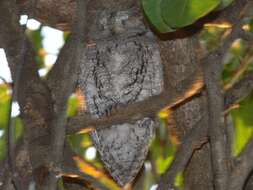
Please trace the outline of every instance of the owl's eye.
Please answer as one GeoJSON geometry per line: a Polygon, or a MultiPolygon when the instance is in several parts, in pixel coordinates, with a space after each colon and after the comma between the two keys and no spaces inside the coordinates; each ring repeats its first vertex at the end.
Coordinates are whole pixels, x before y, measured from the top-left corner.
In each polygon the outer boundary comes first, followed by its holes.
{"type": "Polygon", "coordinates": [[[115,18],[115,22],[116,24],[120,24],[124,25],[124,21],[125,23],[129,18],[129,13],[125,11],[121,11],[117,13],[115,18]]]}
{"type": "Polygon", "coordinates": [[[102,28],[100,29],[105,29],[107,25],[107,19],[106,18],[102,18],[100,21],[100,25],[98,25],[102,28]]]}

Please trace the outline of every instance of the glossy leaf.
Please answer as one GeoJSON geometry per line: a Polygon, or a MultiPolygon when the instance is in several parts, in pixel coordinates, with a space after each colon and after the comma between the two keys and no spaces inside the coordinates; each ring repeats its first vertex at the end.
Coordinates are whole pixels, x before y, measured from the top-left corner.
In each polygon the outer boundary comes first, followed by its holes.
{"type": "Polygon", "coordinates": [[[150,22],[159,32],[164,33],[170,32],[175,31],[167,25],[164,21],[161,15],[161,10],[160,5],[162,0],[142,0],[142,4],[145,14],[149,20],[150,22]]]}
{"type": "Polygon", "coordinates": [[[200,18],[206,15],[216,8],[220,3],[220,0],[207,0],[203,1],[197,0],[162,0],[161,3],[162,17],[166,24],[171,27],[174,28],[178,28],[186,26],[191,24],[198,20],[200,18]]]}

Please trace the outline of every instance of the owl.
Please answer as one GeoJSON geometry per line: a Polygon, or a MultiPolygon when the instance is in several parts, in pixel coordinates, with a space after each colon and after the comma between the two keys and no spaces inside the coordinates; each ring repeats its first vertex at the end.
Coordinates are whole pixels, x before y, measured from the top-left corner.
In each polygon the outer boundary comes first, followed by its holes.
{"type": "MultiPolygon", "coordinates": [[[[107,115],[116,107],[123,107],[129,104],[146,99],[161,92],[163,88],[163,71],[159,52],[155,37],[144,25],[141,19],[136,13],[137,12],[132,10],[128,11],[120,11],[116,12],[104,11],[99,12],[94,20],[94,25],[90,28],[89,37],[93,44],[87,46],[80,66],[79,85],[85,96],[87,107],[86,111],[95,118],[98,118],[107,115]]],[[[131,183],[138,173],[145,160],[150,142],[154,135],[156,122],[151,118],[145,117],[133,123],[123,123],[96,130],[90,133],[94,144],[100,155],[102,161],[109,172],[119,185],[123,186],[127,183],[131,183]]]]}

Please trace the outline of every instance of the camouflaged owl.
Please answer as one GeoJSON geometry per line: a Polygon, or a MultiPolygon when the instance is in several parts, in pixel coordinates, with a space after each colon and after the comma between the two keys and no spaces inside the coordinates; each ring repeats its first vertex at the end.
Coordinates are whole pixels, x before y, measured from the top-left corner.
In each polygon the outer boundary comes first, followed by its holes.
{"type": "MultiPolygon", "coordinates": [[[[111,110],[115,107],[123,107],[128,104],[146,99],[161,92],[163,88],[162,67],[158,46],[155,38],[151,32],[144,26],[140,17],[136,16],[136,11],[120,11],[116,12],[104,11],[99,12],[89,33],[89,37],[93,44],[87,46],[81,63],[79,79],[79,85],[85,95],[87,106],[87,111],[95,118],[110,114],[111,110]]],[[[133,181],[142,166],[147,154],[150,142],[154,135],[155,123],[151,118],[146,117],[133,123],[124,123],[97,130],[90,133],[93,140],[94,145],[97,149],[103,162],[113,178],[122,186],[133,181]]]]}

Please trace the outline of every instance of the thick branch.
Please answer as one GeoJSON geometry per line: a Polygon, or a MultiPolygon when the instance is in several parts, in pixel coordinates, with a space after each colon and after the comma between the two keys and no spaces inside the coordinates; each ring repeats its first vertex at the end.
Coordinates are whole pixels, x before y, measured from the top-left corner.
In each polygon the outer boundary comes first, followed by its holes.
{"type": "MultiPolygon", "coordinates": [[[[44,25],[48,25],[55,28],[66,31],[70,31],[72,27],[76,17],[76,13],[77,5],[76,1],[70,0],[46,0],[48,1],[42,0],[37,0],[37,5],[34,11],[34,15],[37,20],[41,21],[44,25]]],[[[88,12],[92,12],[106,9],[115,10],[127,10],[139,2],[135,0],[93,0],[88,6],[88,12]]],[[[32,10],[29,9],[29,0],[17,0],[17,4],[18,4],[23,15],[24,14],[31,15],[32,10]]],[[[93,19],[93,17],[87,19],[93,19]]]]}
{"type": "MultiPolygon", "coordinates": [[[[26,38],[24,34],[23,30],[20,26],[18,20],[19,19],[16,6],[15,1],[9,0],[11,1],[4,1],[0,2],[0,23],[1,21],[0,30],[0,39],[1,45],[4,49],[6,54],[9,66],[11,70],[12,77],[14,81],[13,100],[18,100],[19,104],[21,108],[21,112],[25,119],[31,117],[30,112],[25,113],[24,108],[29,100],[32,106],[33,99],[40,99],[42,94],[46,95],[48,92],[44,87],[40,80],[38,75],[36,66],[33,61],[34,53],[30,44],[26,38]],[[40,93],[34,92],[34,89],[38,89],[38,88],[42,89],[40,93]]],[[[27,189],[33,177],[26,173],[24,168],[29,165],[30,167],[30,162],[28,158],[22,165],[16,161],[18,155],[13,153],[17,152],[15,151],[13,146],[9,146],[10,150],[9,159],[15,169],[15,175],[17,179],[18,177],[20,182],[17,189],[27,189]]],[[[28,147],[24,146],[25,151],[24,152],[28,153],[28,147]]],[[[34,121],[39,120],[37,116],[34,121]]],[[[42,110],[41,107],[37,109],[42,110]]],[[[41,101],[42,103],[45,101],[41,101]]],[[[47,105],[46,103],[43,105],[47,105]]],[[[33,116],[35,115],[33,112],[33,116]]],[[[12,133],[10,130],[10,134],[12,133]]]]}
{"type": "MultiPolygon", "coordinates": [[[[62,161],[63,153],[65,138],[65,132],[67,119],[66,116],[67,101],[74,89],[77,78],[78,65],[81,61],[82,54],[84,49],[86,33],[86,12],[87,0],[77,0],[77,22],[73,29],[74,29],[70,38],[62,49],[55,65],[48,77],[48,84],[51,90],[54,102],[54,116],[51,127],[52,129],[51,145],[52,147],[51,158],[53,162],[54,167],[60,167],[62,161]]],[[[57,179],[51,175],[47,189],[52,190],[56,190],[57,179]]]]}
{"type": "Polygon", "coordinates": [[[127,105],[125,108],[121,107],[113,111],[110,116],[105,116],[98,119],[92,118],[89,114],[81,115],[71,118],[68,123],[67,132],[69,134],[74,133],[80,131],[84,129],[91,128],[95,129],[125,122],[129,122],[129,121],[133,122],[141,118],[148,117],[152,117],[156,115],[156,114],[163,109],[168,109],[184,101],[190,97],[197,93],[202,89],[203,85],[201,78],[200,70],[196,74],[192,80],[185,81],[184,91],[179,93],[175,91],[174,92],[170,91],[169,92],[165,90],[159,95],[157,95],[142,101],[127,105]]]}
{"type": "Polygon", "coordinates": [[[210,142],[211,146],[212,164],[214,176],[214,180],[215,189],[220,190],[227,190],[227,185],[228,169],[227,164],[228,162],[226,156],[226,135],[224,126],[224,122],[222,117],[223,107],[223,99],[222,88],[220,84],[220,76],[222,69],[221,56],[211,54],[205,61],[204,70],[204,78],[207,92],[208,102],[209,128],[210,142]]]}

